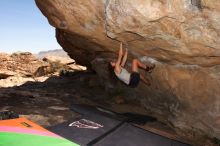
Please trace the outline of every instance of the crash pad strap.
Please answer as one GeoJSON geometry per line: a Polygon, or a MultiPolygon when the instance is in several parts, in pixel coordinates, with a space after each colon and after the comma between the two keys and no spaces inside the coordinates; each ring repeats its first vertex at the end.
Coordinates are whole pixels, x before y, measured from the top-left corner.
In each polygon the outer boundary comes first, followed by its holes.
{"type": "Polygon", "coordinates": [[[122,122],[120,123],[113,128],[108,131],[102,135],[93,140],[86,145],[88,146],[92,146],[103,139],[108,135],[115,131],[116,130],[124,124],[126,122],[122,122]]]}

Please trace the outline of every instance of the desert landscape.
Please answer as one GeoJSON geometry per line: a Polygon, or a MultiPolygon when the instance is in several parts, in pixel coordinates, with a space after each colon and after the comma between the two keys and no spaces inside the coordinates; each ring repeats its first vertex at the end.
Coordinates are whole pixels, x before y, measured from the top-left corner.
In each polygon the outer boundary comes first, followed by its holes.
{"type": "Polygon", "coordinates": [[[136,126],[170,139],[197,146],[220,146],[220,140],[220,46],[220,8],[220,2],[207,0],[108,0],[104,1],[92,0],[83,1],[79,0],[35,0],[36,6],[48,22],[55,30],[56,40],[63,49],[45,51],[34,54],[28,52],[6,53],[0,53],[0,111],[12,111],[35,122],[44,127],[50,127],[76,118],[80,114],[71,110],[72,104],[83,104],[101,107],[119,113],[130,113],[143,115],[155,120],[142,124],[135,124],[136,126]],[[136,88],[131,88],[117,79],[113,78],[109,68],[109,63],[120,56],[120,43],[127,49],[128,56],[126,65],[119,66],[131,73],[134,59],[139,60],[144,64],[152,64],[156,66],[152,71],[140,70],[140,74],[149,81],[150,86],[141,81],[136,88]]]}

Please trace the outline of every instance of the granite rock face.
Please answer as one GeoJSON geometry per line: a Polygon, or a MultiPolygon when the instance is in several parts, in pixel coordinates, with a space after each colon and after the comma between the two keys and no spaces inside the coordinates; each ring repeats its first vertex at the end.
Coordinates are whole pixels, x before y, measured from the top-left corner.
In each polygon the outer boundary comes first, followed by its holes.
{"type": "MultiPolygon", "coordinates": [[[[50,24],[56,28],[56,36],[59,43],[77,63],[91,67],[100,75],[100,79],[105,81],[106,88],[112,89],[121,87],[128,93],[128,98],[137,100],[156,117],[187,133],[189,131],[194,132],[198,135],[206,135],[220,139],[220,65],[220,2],[208,0],[105,0],[88,0],[84,1],[80,0],[36,0],[36,4],[48,19],[50,24]],[[117,85],[111,83],[108,76],[107,65],[108,60],[114,58],[120,41],[128,46],[130,58],[128,59],[137,58],[142,59],[143,61],[156,63],[156,67],[152,74],[145,74],[152,81],[152,86],[149,87],[141,83],[139,87],[132,90],[122,85],[117,85]]],[[[130,65],[128,62],[128,69],[130,65]]]]}

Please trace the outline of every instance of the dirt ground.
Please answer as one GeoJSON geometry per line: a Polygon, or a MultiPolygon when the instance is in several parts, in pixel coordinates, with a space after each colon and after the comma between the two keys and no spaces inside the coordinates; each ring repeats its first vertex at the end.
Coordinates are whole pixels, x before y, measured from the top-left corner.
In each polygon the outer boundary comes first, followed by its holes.
{"type": "MultiPolygon", "coordinates": [[[[109,95],[98,83],[96,75],[92,73],[82,72],[78,72],[80,73],[75,73],[69,76],[57,76],[51,77],[46,81],[41,83],[35,82],[29,82],[21,86],[9,88],[0,88],[0,111],[5,110],[9,110],[18,113],[21,117],[25,117],[45,127],[47,127],[62,123],[71,119],[79,115],[69,109],[72,104],[81,104],[98,105],[112,110],[120,113],[127,112],[137,113],[142,114],[146,113],[145,109],[135,104],[124,101],[123,97],[118,97],[114,95],[109,95]]],[[[139,126],[155,133],[158,133],[172,139],[178,139],[182,141],[173,130],[166,125],[157,121],[155,122],[139,126]]]]}

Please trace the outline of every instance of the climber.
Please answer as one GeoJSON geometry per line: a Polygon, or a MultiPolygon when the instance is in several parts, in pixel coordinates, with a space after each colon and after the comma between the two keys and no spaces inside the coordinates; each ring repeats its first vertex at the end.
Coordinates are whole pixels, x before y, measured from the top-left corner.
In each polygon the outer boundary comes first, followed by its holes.
{"type": "Polygon", "coordinates": [[[123,53],[123,47],[121,42],[120,47],[118,54],[118,57],[116,61],[111,61],[110,64],[111,68],[113,69],[114,73],[117,77],[119,79],[129,86],[134,88],[138,86],[140,79],[146,84],[149,86],[150,86],[150,81],[143,76],[143,75],[139,73],[139,68],[145,69],[150,74],[155,67],[155,65],[153,64],[146,65],[139,60],[137,59],[133,59],[132,64],[132,69],[131,67],[132,72],[130,73],[124,68],[125,64],[126,64],[128,52],[127,47],[124,54],[123,53]]]}

